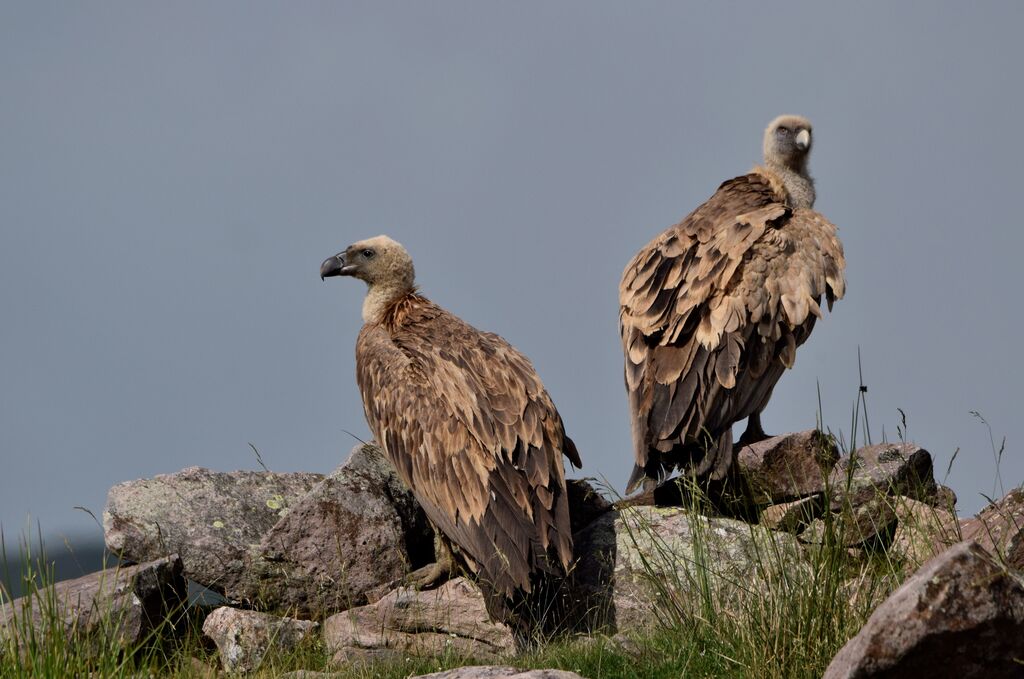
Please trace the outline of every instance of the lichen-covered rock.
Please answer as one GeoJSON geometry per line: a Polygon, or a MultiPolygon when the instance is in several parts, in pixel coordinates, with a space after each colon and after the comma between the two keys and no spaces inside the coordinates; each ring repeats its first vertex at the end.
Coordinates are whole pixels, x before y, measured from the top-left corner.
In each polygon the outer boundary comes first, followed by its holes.
{"type": "Polygon", "coordinates": [[[407,654],[430,655],[452,650],[474,657],[496,657],[514,649],[513,635],[507,627],[489,620],[482,595],[475,585],[462,578],[456,578],[433,590],[417,591],[401,588],[393,591],[374,604],[351,609],[331,616],[324,622],[324,641],[336,664],[381,651],[396,651],[407,654]]]}
{"type": "Polygon", "coordinates": [[[904,572],[909,575],[915,571],[924,563],[961,540],[957,519],[952,513],[944,509],[901,496],[893,499],[893,506],[898,522],[892,543],[889,549],[892,556],[902,562],[904,572]]]}
{"type": "Polygon", "coordinates": [[[852,455],[841,457],[829,478],[828,492],[831,508],[836,511],[846,506],[858,506],[878,496],[903,496],[922,501],[933,501],[938,491],[933,475],[933,465],[930,453],[912,443],[880,444],[859,448],[852,455]]]}
{"type": "Polygon", "coordinates": [[[216,644],[224,670],[230,673],[247,673],[257,670],[267,655],[273,653],[286,653],[294,649],[318,627],[318,623],[274,616],[269,614],[226,607],[220,607],[209,614],[203,624],[203,633],[216,644]]]}
{"type": "Polygon", "coordinates": [[[286,514],[289,508],[323,478],[320,474],[298,473],[287,474],[245,471],[225,473],[192,467],[177,473],[117,484],[109,492],[103,518],[106,546],[128,561],[142,562],[173,552],[181,555],[185,576],[236,601],[239,591],[250,591],[243,585],[251,554],[265,533],[286,514]]]}
{"type": "Polygon", "coordinates": [[[181,561],[176,554],[168,557],[137,565],[112,568],[71,580],[66,580],[15,600],[0,608],[0,652],[8,645],[2,642],[13,637],[14,646],[23,647],[27,640],[22,636],[31,629],[36,635],[61,634],[88,649],[124,648],[140,643],[180,611],[187,593],[181,561]],[[53,622],[60,623],[60,629],[52,629],[53,622]]]}
{"type": "Polygon", "coordinates": [[[876,609],[859,633],[842,648],[827,669],[824,679],[863,679],[887,677],[926,677],[940,679],[1008,679],[1022,676],[1020,660],[1024,660],[1024,588],[1019,575],[1006,570],[975,542],[967,540],[952,547],[928,562],[876,609]]]}
{"type": "Polygon", "coordinates": [[[461,668],[412,677],[412,679],[584,679],[580,675],[569,671],[549,669],[524,670],[508,666],[467,666],[461,668]]]}
{"type": "Polygon", "coordinates": [[[974,540],[1013,568],[1024,571],[1024,488],[1018,488],[1011,491],[1002,499],[986,507],[976,516],[963,522],[961,528],[962,538],[974,540]]]}
{"type": "Polygon", "coordinates": [[[839,458],[838,450],[834,438],[815,429],[801,432],[772,437],[743,447],[738,452],[736,458],[737,469],[746,482],[753,500],[759,504],[766,504],[784,502],[823,492],[829,475],[839,458]]]}
{"type": "Polygon", "coordinates": [[[570,585],[571,596],[576,605],[575,614],[582,618],[576,629],[619,631],[644,629],[655,623],[655,610],[664,611],[667,606],[689,607],[698,601],[705,584],[710,595],[721,600],[739,593],[736,582],[748,583],[750,592],[758,588],[757,582],[774,564],[792,561],[792,569],[800,568],[795,558],[801,549],[793,536],[735,520],[705,517],[682,509],[633,506],[605,514],[574,536],[576,563],[570,585]]]}
{"type": "Polygon", "coordinates": [[[237,591],[245,599],[258,602],[263,606],[283,609],[301,617],[320,617],[366,603],[368,591],[401,578],[410,571],[434,560],[433,532],[422,510],[375,444],[356,445],[347,461],[305,495],[291,504],[289,512],[264,535],[251,565],[251,576],[244,579],[237,591]]]}

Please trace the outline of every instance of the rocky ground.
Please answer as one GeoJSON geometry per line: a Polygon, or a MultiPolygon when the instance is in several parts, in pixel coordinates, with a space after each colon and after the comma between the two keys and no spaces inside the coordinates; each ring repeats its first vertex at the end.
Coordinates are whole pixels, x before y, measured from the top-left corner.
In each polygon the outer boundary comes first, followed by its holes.
{"type": "MultiPolygon", "coordinates": [[[[564,594],[573,631],[602,635],[627,648],[631,637],[644,633],[675,598],[700,595],[726,598],[766,590],[765,554],[799,572],[802,553],[838,541],[852,560],[884,557],[901,568],[907,578],[834,658],[825,677],[940,676],[1024,677],[1016,658],[1024,658],[1024,490],[1016,490],[970,519],[957,518],[953,492],[935,483],[930,453],[910,443],[873,445],[841,457],[829,436],[813,431],[774,437],[738,452],[739,474],[712,505],[699,504],[677,484],[614,504],[583,480],[570,485],[576,562],[564,594]]],[[[267,654],[280,653],[318,635],[335,665],[452,651],[500,663],[516,650],[510,630],[488,620],[480,593],[470,581],[459,577],[434,590],[414,591],[394,586],[403,576],[433,559],[433,534],[421,510],[374,445],[356,446],[347,462],[328,475],[257,472],[220,473],[198,468],[117,485],[110,490],[104,521],[106,544],[130,566],[57,584],[48,595],[59,607],[64,632],[86,641],[96,633],[96,610],[118,610],[117,638],[127,646],[152,634],[157,622],[186,608],[187,582],[219,593],[228,603],[204,614],[203,634],[218,648],[222,671],[242,674],[258,668],[267,654]]],[[[553,670],[525,672],[500,665],[465,668],[430,676],[465,679],[473,677],[565,678],[579,675],[553,670]]],[[[25,598],[2,611],[0,634],[13,633],[8,621],[33,609],[25,598]]],[[[331,674],[303,671],[286,677],[327,677],[331,674]]],[[[40,617],[36,626],[54,626],[40,617]]]]}

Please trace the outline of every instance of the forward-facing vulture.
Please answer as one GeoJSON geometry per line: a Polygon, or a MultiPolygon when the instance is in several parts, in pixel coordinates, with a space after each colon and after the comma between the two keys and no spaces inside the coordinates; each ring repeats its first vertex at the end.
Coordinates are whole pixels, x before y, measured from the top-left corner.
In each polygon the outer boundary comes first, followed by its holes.
{"type": "Polygon", "coordinates": [[[642,484],[656,484],[677,468],[702,479],[722,480],[730,469],[733,457],[732,424],[749,417],[741,445],[764,438],[759,416],[784,370],[793,366],[797,347],[806,341],[820,313],[823,295],[829,308],[845,292],[843,250],[834,225],[812,209],[815,198],[814,184],[806,166],[812,143],[811,123],[803,117],[786,115],[771,121],[764,134],[764,165],[723,183],[705,203],[650,242],[626,266],[620,285],[620,331],[625,357],[625,379],[631,411],[635,466],[626,488],[629,493],[642,484]]]}
{"type": "Polygon", "coordinates": [[[546,575],[565,575],[573,553],[562,455],[579,468],[581,461],[556,409],[529,360],[496,334],[481,332],[419,294],[415,286],[413,261],[402,245],[383,235],[356,243],[321,264],[321,277],[350,276],[363,280],[368,286],[362,312],[364,323],[356,344],[357,379],[370,429],[404,482],[408,485],[436,528],[456,547],[455,556],[476,577],[487,598],[490,615],[506,620],[546,575]]]}

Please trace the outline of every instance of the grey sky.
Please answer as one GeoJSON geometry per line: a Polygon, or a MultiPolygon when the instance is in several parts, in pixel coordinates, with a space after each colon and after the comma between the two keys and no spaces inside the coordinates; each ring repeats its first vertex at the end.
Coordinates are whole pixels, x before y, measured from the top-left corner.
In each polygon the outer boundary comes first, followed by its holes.
{"type": "Polygon", "coordinates": [[[250,441],[273,470],[329,471],[354,443],[342,430],[368,436],[352,371],[362,286],[317,278],[319,261],[359,238],[387,232],[411,250],[424,293],[480,328],[499,332],[535,362],[584,458],[586,475],[604,475],[620,489],[630,468],[629,430],[618,337],[616,291],[621,270],[636,249],[759,159],[762,128],[779,112],[804,113],[815,123],[818,208],[839,226],[848,259],[848,296],[816,328],[764,415],[769,432],[812,427],[820,382],[825,424],[848,435],[861,347],[873,435],[895,437],[899,407],[907,413],[910,436],[933,452],[941,476],[954,450],[961,450],[950,478],[965,510],[977,510],[996,478],[988,433],[968,411],[979,410],[1008,441],[1001,472],[1008,487],[1024,479],[1019,408],[1021,313],[1018,261],[1021,247],[1023,4],[1013,3],[750,4],[608,3],[571,3],[80,3],[4,2],[0,8],[0,520],[10,541],[31,513],[47,533],[98,532],[74,504],[100,511],[110,484],[196,465],[225,470],[256,467],[250,441]]]}

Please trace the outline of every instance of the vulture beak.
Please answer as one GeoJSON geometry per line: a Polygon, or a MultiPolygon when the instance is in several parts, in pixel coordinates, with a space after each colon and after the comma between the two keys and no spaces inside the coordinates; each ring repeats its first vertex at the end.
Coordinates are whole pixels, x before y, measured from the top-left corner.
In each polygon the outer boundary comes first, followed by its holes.
{"type": "Polygon", "coordinates": [[[809,130],[805,129],[801,129],[796,136],[795,142],[798,149],[802,151],[806,150],[810,145],[811,136],[809,130]]]}
{"type": "Polygon", "coordinates": [[[328,258],[320,265],[320,275],[323,281],[326,277],[339,276],[349,276],[354,274],[356,266],[345,263],[344,253],[340,253],[336,255],[328,258]]]}

